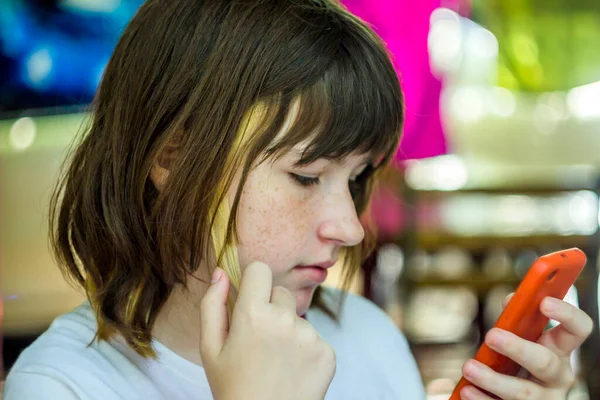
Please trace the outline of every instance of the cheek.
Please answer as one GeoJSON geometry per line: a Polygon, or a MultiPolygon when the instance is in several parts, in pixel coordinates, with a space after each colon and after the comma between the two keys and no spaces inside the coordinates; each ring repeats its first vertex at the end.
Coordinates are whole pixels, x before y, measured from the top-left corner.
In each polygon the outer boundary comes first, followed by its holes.
{"type": "Polygon", "coordinates": [[[311,226],[310,209],[309,202],[292,189],[287,182],[279,182],[273,177],[262,181],[259,176],[250,176],[246,183],[240,202],[237,217],[238,234],[240,239],[239,252],[242,267],[253,261],[261,261],[269,264],[275,273],[284,271],[298,263],[306,250],[314,231],[311,226]]]}

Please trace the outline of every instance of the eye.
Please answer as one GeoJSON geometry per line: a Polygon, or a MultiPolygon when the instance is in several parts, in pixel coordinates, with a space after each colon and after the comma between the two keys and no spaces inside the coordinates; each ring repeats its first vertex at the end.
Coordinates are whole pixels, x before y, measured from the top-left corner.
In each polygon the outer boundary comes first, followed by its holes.
{"type": "Polygon", "coordinates": [[[306,187],[318,184],[320,181],[318,177],[309,177],[296,174],[292,173],[289,173],[290,177],[297,183],[301,185],[306,187]]]}

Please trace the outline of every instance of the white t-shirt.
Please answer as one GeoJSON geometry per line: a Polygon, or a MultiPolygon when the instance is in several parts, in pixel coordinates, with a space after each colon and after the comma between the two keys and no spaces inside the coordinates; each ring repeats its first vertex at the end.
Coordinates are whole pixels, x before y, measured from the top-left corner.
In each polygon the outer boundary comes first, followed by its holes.
{"type": "MultiPolygon", "coordinates": [[[[57,318],[46,332],[22,353],[10,372],[5,385],[4,400],[38,400],[43,399],[80,400],[139,399],[198,400],[213,399],[203,368],[184,359],[155,340],[154,344],[159,360],[144,359],[119,340],[89,344],[96,333],[96,321],[89,304],[85,303],[71,312],[57,318]]],[[[348,295],[338,325],[320,310],[311,309],[306,317],[323,339],[330,343],[335,351],[337,359],[336,373],[326,396],[325,400],[365,400],[369,399],[420,400],[425,398],[422,382],[413,357],[404,337],[383,311],[362,297],[348,295]]]]}

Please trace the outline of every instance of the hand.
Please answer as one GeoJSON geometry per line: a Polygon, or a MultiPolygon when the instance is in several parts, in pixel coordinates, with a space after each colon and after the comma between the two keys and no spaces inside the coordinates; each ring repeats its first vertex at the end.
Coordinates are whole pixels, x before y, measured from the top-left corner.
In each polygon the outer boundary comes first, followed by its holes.
{"type": "MultiPolygon", "coordinates": [[[[499,374],[488,367],[474,360],[468,361],[463,368],[463,374],[472,383],[504,400],[524,400],[528,399],[553,400],[565,400],[575,380],[570,361],[570,354],[582,344],[592,331],[593,323],[590,317],[579,309],[561,300],[547,297],[542,301],[540,311],[549,318],[557,321],[561,324],[544,332],[537,343],[527,341],[509,332],[494,328],[486,335],[485,342],[493,350],[520,364],[530,377],[515,377],[499,374]]],[[[461,400],[486,400],[492,398],[472,386],[466,386],[461,392],[461,400]]],[[[504,308],[512,295],[508,295],[504,302],[504,308]]]]}
{"type": "Polygon", "coordinates": [[[201,356],[213,396],[217,400],[306,400],[323,399],[334,375],[336,362],[333,349],[321,339],[309,323],[296,315],[296,301],[286,288],[272,286],[272,272],[266,264],[256,262],[249,265],[244,270],[236,304],[229,325],[226,304],[230,283],[225,273],[221,269],[216,270],[211,284],[201,303],[201,356]]]}

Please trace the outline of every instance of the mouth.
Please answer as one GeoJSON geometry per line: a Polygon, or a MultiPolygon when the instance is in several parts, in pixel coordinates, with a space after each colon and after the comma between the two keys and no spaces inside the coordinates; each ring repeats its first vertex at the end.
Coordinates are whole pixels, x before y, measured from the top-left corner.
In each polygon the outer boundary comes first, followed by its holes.
{"type": "Polygon", "coordinates": [[[327,261],[325,262],[309,265],[299,265],[293,268],[301,277],[304,280],[317,285],[322,283],[327,279],[328,269],[332,267],[335,263],[335,261],[327,261]]]}

